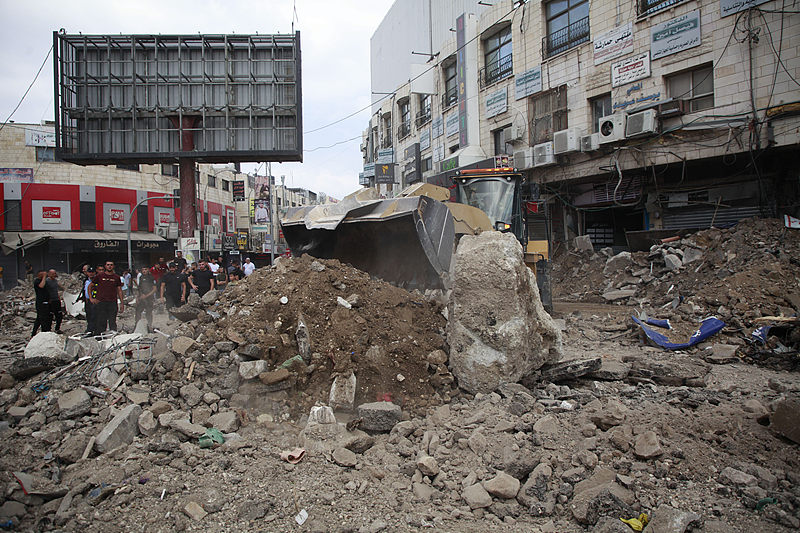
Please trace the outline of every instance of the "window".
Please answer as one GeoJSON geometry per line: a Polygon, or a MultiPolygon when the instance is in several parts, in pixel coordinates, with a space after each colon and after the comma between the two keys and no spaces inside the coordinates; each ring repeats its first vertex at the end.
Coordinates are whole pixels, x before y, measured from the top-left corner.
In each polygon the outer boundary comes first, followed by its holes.
{"type": "Polygon", "coordinates": [[[54,148],[50,147],[36,147],[36,162],[51,162],[55,161],[55,153],[54,148]]]}
{"type": "Polygon", "coordinates": [[[457,144],[452,146],[449,149],[449,153],[452,154],[453,154],[459,150],[459,145],[457,144]]]}
{"type": "Polygon", "coordinates": [[[213,188],[217,188],[216,180],[216,176],[208,175],[208,179],[207,180],[208,186],[213,188]]]}
{"type": "Polygon", "coordinates": [[[382,116],[383,128],[383,136],[381,144],[381,148],[390,148],[392,145],[392,126],[391,113],[387,113],[382,116]]]}
{"type": "Polygon", "coordinates": [[[3,208],[4,206],[5,228],[7,230],[22,230],[21,218],[21,200],[4,200],[3,208]]]}
{"type": "Polygon", "coordinates": [[[684,0],[637,0],[637,6],[638,12],[640,16],[648,15],[662,10],[679,3],[684,0]]]}
{"type": "Polygon", "coordinates": [[[170,176],[177,177],[178,175],[178,168],[179,168],[178,164],[161,164],[161,174],[166,176],[170,176]]]}
{"type": "Polygon", "coordinates": [[[484,41],[484,52],[485,66],[481,78],[482,86],[488,85],[495,82],[503,79],[511,75],[513,70],[512,55],[511,26],[510,26],[492,35],[484,41]]]}
{"type": "Polygon", "coordinates": [[[417,120],[416,122],[418,127],[425,124],[431,120],[431,99],[430,95],[426,94],[419,94],[418,107],[417,120]]]}
{"type": "Polygon", "coordinates": [[[689,112],[696,112],[714,107],[713,68],[710,64],[702,67],[667,77],[666,81],[669,97],[675,99],[683,99],[689,101],[689,112]]]}
{"type": "Polygon", "coordinates": [[[559,87],[529,98],[529,117],[532,117],[530,127],[531,137],[531,144],[535,145],[552,140],[553,133],[567,128],[567,95],[566,84],[559,87]]]}
{"type": "Polygon", "coordinates": [[[547,22],[547,36],[543,38],[543,56],[546,58],[567,50],[589,40],[589,0],[553,0],[546,3],[545,10],[547,22]]]}
{"type": "Polygon", "coordinates": [[[507,126],[493,131],[492,133],[493,137],[494,155],[510,155],[513,153],[513,149],[509,143],[505,136],[507,126]]]}
{"type": "Polygon", "coordinates": [[[230,182],[227,180],[222,179],[222,190],[225,191],[229,191],[230,189],[230,182]]]}
{"type": "Polygon", "coordinates": [[[409,99],[406,98],[398,102],[398,108],[400,119],[400,124],[398,130],[398,138],[401,139],[407,136],[411,133],[411,116],[409,99]]]}
{"type": "Polygon", "coordinates": [[[611,94],[609,93],[590,100],[592,127],[591,132],[594,133],[599,131],[599,119],[603,117],[611,115],[613,113],[612,106],[611,94]]]}
{"type": "Polygon", "coordinates": [[[81,201],[79,206],[80,214],[80,230],[89,230],[93,231],[96,230],[96,208],[94,202],[85,201],[81,201]]]}
{"type": "Polygon", "coordinates": [[[138,172],[139,170],[139,165],[137,164],[117,164],[116,167],[117,169],[133,171],[138,172]]]}
{"type": "Polygon", "coordinates": [[[456,68],[456,63],[454,59],[453,61],[443,67],[445,83],[445,92],[442,99],[442,109],[445,109],[457,103],[458,95],[457,89],[456,68]]]}
{"type": "Polygon", "coordinates": [[[149,211],[147,203],[138,206],[136,210],[137,222],[138,231],[149,231],[148,216],[148,211],[149,211]]]}
{"type": "Polygon", "coordinates": [[[432,162],[432,157],[428,157],[421,160],[421,164],[420,169],[422,173],[429,171],[431,171],[433,167],[432,162]]]}

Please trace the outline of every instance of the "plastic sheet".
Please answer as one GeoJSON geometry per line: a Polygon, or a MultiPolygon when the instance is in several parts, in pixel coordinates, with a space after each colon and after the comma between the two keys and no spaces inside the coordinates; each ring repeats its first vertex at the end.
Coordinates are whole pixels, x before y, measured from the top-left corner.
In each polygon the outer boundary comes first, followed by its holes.
{"type": "Polygon", "coordinates": [[[714,335],[723,329],[726,324],[715,317],[709,317],[703,320],[699,328],[690,338],[687,342],[681,343],[675,343],[671,341],[664,335],[651,328],[633,315],[632,318],[642,329],[650,340],[663,348],[670,350],[676,350],[688,348],[714,335]]]}

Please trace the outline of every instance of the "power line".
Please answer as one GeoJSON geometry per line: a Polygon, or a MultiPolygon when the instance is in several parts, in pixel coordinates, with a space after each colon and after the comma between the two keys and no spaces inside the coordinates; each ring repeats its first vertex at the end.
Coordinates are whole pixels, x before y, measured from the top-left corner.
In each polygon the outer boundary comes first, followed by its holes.
{"type": "Polygon", "coordinates": [[[35,76],[33,80],[28,87],[20,100],[16,106],[3,124],[0,124],[0,133],[5,126],[10,120],[13,115],[19,108],[23,102],[30,90],[37,80],[41,72],[49,57],[53,50],[53,47],[51,46],[46,55],[35,76]]]}

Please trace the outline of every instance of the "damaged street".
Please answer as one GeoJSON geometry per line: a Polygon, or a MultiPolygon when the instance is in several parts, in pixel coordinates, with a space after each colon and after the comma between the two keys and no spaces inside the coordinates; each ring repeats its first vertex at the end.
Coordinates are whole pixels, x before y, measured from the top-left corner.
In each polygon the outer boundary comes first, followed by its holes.
{"type": "MultiPolygon", "coordinates": [[[[776,219],[748,219],[729,229],[709,229],[653,245],[649,251],[617,254],[578,247],[553,258],[554,313],[545,313],[534,277],[514,236],[495,232],[462,237],[452,263],[452,290],[406,291],[335,259],[283,258],[243,279],[172,310],[173,320],[157,306],[153,333],[127,310],[118,317],[122,333],[83,338],[85,322],[80,316],[65,318],[62,335],[47,331],[30,338],[34,294],[28,283],[2,294],[0,356],[1,528],[25,531],[381,531],[706,532],[797,531],[800,527],[800,331],[798,327],[800,234],[776,219]]],[[[61,274],[62,289],[77,292],[78,279],[61,274]]]]}

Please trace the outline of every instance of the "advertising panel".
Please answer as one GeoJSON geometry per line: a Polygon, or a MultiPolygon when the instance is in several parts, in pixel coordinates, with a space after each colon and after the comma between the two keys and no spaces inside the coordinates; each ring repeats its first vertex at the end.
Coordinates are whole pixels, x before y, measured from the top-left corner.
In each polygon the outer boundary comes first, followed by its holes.
{"type": "Polygon", "coordinates": [[[515,76],[515,99],[518,100],[539,92],[542,91],[542,87],[541,66],[538,66],[515,76]]]}
{"type": "Polygon", "coordinates": [[[0,168],[0,183],[6,182],[9,183],[33,183],[34,179],[34,175],[33,168],[0,168]]]}
{"type": "Polygon", "coordinates": [[[431,125],[432,137],[435,138],[440,137],[444,132],[444,121],[442,116],[438,116],[432,120],[431,125]]]}
{"type": "Polygon", "coordinates": [[[240,202],[245,200],[245,184],[244,180],[236,180],[232,182],[232,190],[233,200],[236,202],[240,202]]]}
{"type": "Polygon", "coordinates": [[[235,210],[232,208],[226,208],[226,229],[228,232],[232,232],[236,230],[235,215],[235,210]]]}
{"type": "Polygon", "coordinates": [[[450,113],[446,118],[446,123],[445,128],[446,132],[446,136],[449,137],[459,134],[459,115],[456,113],[450,113]]]}
{"type": "Polygon", "coordinates": [[[508,106],[508,91],[506,86],[502,89],[486,95],[486,117],[490,118],[505,112],[508,106]]]}
{"type": "Polygon", "coordinates": [[[633,56],[612,64],[611,71],[612,83],[612,87],[616,87],[642,79],[649,77],[651,73],[649,51],[633,56]]]}
{"type": "Polygon", "coordinates": [[[124,225],[126,221],[125,217],[125,213],[126,213],[124,209],[115,209],[113,208],[109,210],[109,223],[111,224],[124,225]]]}
{"type": "Polygon", "coordinates": [[[395,183],[395,164],[381,164],[376,166],[376,171],[375,180],[376,184],[390,184],[395,183]]]}
{"type": "Polygon", "coordinates": [[[660,24],[654,25],[651,29],[651,56],[653,60],[701,45],[700,10],[695,10],[660,24]]]}
{"type": "Polygon", "coordinates": [[[245,251],[249,249],[249,232],[245,230],[240,230],[236,232],[236,244],[237,248],[241,251],[245,251]]]}
{"type": "Polygon", "coordinates": [[[377,155],[376,164],[381,164],[394,163],[394,151],[391,147],[386,149],[379,149],[377,155]]]}
{"type": "Polygon", "coordinates": [[[61,224],[61,207],[44,205],[42,208],[42,222],[48,224],[61,224]]]}
{"type": "Polygon", "coordinates": [[[617,27],[599,36],[594,42],[594,64],[597,65],[632,52],[634,47],[633,36],[632,21],[622,26],[617,27]]]}

